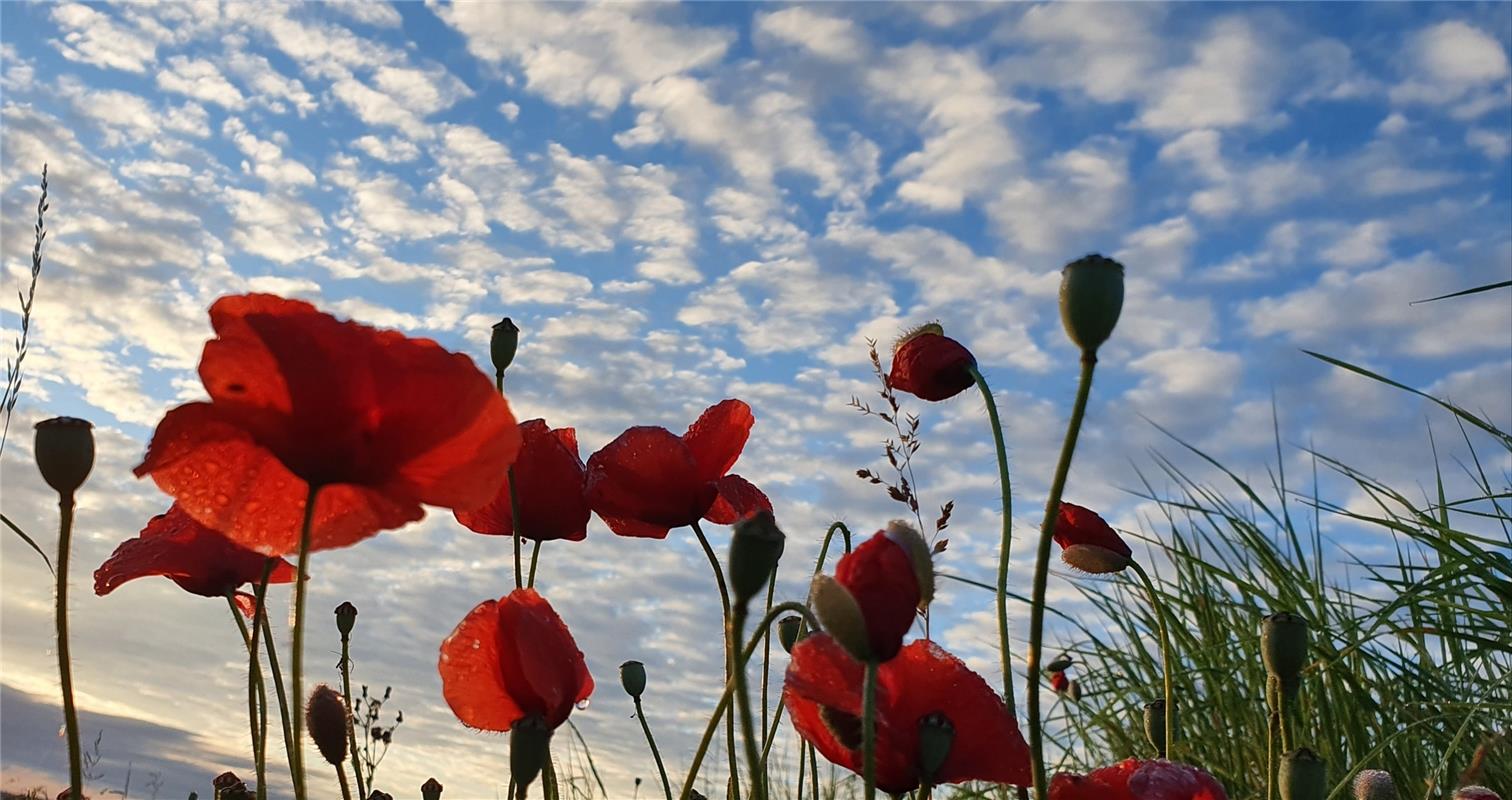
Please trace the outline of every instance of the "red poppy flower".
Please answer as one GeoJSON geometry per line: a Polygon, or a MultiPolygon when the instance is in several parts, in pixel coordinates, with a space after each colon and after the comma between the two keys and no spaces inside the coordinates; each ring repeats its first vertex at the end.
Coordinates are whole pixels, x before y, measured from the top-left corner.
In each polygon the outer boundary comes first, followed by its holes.
{"type": "Polygon", "coordinates": [[[1087,508],[1062,501],[1059,508],[1053,539],[1063,548],[1062,558],[1068,565],[1085,572],[1099,574],[1119,571],[1127,567],[1132,558],[1132,550],[1101,516],[1087,508]]]}
{"type": "Polygon", "coordinates": [[[1122,762],[1093,771],[1084,776],[1055,774],[1050,786],[1050,800],[1227,800],[1226,792],[1216,779],[1199,768],[1165,760],[1142,760],[1130,758],[1122,762]]]}
{"type": "Polygon", "coordinates": [[[864,619],[870,655],[879,661],[886,662],[898,653],[904,637],[913,625],[920,596],[918,576],[908,550],[880,530],[870,539],[841,558],[836,567],[835,580],[848,591],[856,601],[864,619]]]}
{"type": "MultiPolygon", "coordinates": [[[[932,714],[942,715],[955,733],[951,747],[931,784],[957,783],[973,780],[1022,785],[1031,782],[1029,751],[1013,717],[997,693],[961,661],[928,640],[918,640],[901,649],[896,658],[879,666],[877,700],[876,785],[883,791],[896,794],[913,790],[922,783],[918,758],[920,721],[932,714]]],[[[797,732],[831,762],[858,773],[862,772],[861,731],[863,665],[850,657],[828,634],[814,634],[795,645],[785,679],[784,698],[797,732]]]]}
{"type": "MultiPolygon", "coordinates": [[[[520,424],[521,448],[512,469],[518,483],[517,497],[523,519],[520,535],[531,540],[563,540],[580,541],[585,538],[590,512],[584,493],[585,467],[579,456],[574,428],[551,429],[543,419],[534,419],[520,424]]],[[[509,471],[491,502],[475,510],[454,512],[458,521],[472,531],[484,534],[510,536],[514,534],[508,475],[509,471]]]]}
{"type": "Polygon", "coordinates": [[[929,323],[904,335],[894,347],[892,366],[888,378],[889,385],[927,401],[940,401],[953,397],[973,385],[975,381],[970,369],[976,365],[975,357],[960,343],[943,335],[943,329],[936,323],[929,323]]]}
{"type": "Polygon", "coordinates": [[[517,721],[529,716],[539,716],[551,730],[563,724],[575,705],[587,699],[595,687],[583,657],[564,623],[543,597],[531,589],[517,589],[498,601],[490,600],[475,607],[442,643],[438,667],[445,699],[459,720],[470,727],[491,731],[507,731],[517,721]]]}
{"type": "MultiPolygon", "coordinates": [[[[241,546],[199,523],[175,505],[165,513],[155,516],[135,538],[124,541],[94,573],[95,591],[98,596],[107,595],[126,582],[146,576],[165,576],[188,592],[207,597],[223,597],[245,584],[261,581],[267,557],[241,546]]],[[[289,583],[295,579],[295,568],[279,558],[269,576],[270,583],[289,583]]],[[[239,607],[250,616],[254,610],[253,597],[237,592],[236,599],[239,607]]]]}
{"type": "Polygon", "coordinates": [[[1050,676],[1050,683],[1053,691],[1059,694],[1064,694],[1069,687],[1071,682],[1063,671],[1053,671],[1050,676]]]}
{"type": "Polygon", "coordinates": [[[755,419],[747,403],[729,398],[705,410],[681,437],[661,427],[645,426],[632,427],[587,459],[587,494],[589,505],[617,535],[663,539],[671,528],[687,526],[704,518],[725,525],[757,510],[771,510],[771,504],[762,492],[740,476],[727,474],[741,454],[755,419]]]}
{"type": "Polygon", "coordinates": [[[272,556],[296,551],[309,488],[319,487],[313,522],[312,550],[340,547],[423,518],[422,503],[463,510],[480,507],[494,497],[499,476],[514,459],[521,437],[508,405],[466,355],[448,352],[434,342],[335,319],[307,303],[266,295],[221,297],[209,310],[217,337],[206,343],[198,369],[211,401],[189,403],[170,410],[158,426],[137,476],[149,475],[192,517],[246,546],[272,556]]]}

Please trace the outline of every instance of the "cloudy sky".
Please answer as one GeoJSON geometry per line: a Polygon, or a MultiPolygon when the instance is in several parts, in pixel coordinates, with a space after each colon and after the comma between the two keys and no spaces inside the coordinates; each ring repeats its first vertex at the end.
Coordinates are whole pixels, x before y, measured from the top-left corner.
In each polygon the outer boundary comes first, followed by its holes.
{"type": "MultiPolygon", "coordinates": [[[[1125,492],[1151,448],[1172,449],[1153,421],[1263,478],[1276,404],[1288,465],[1302,468],[1307,444],[1410,486],[1422,479],[1428,430],[1452,431],[1443,415],[1302,355],[1305,347],[1370,365],[1512,426],[1512,307],[1506,292],[1412,307],[1410,301],[1512,277],[1511,5],[1220,5],[388,5],[0,4],[5,293],[25,284],[40,166],[50,164],[52,206],[24,389],[4,458],[3,511],[47,543],[57,514],[30,464],[31,422],[62,413],[94,420],[101,454],[82,497],[73,579],[75,681],[89,739],[102,730],[99,790],[160,776],[163,797],[182,796],[225,768],[248,774],[241,647],[225,606],[146,579],[99,599],[88,592],[90,571],[168,501],[129,474],[163,410],[203,393],[194,371],[214,297],[253,290],[306,298],[337,314],[439,340],[485,361],[488,326],[507,313],[525,330],[509,396],[519,416],[577,428],[586,455],[633,423],[681,429],[711,402],[737,395],[753,405],[758,425],[737,470],[766,488],[791,539],[780,594],[799,599],[824,526],[837,517],[870,532],[903,510],[853,473],[877,465],[887,427],[845,406],[873,392],[864,342],[934,318],[978,354],[1010,428],[1020,532],[1036,526],[1075,374],[1054,305],[1060,265],[1093,250],[1128,264],[1126,314],[1104,355],[1069,496],[1134,529],[1146,511],[1125,492]]],[[[315,681],[336,678],[331,608],[348,599],[360,608],[355,654],[357,682],[391,686],[405,719],[378,782],[401,797],[435,773],[454,797],[493,797],[505,775],[505,738],[466,731],[440,700],[437,644],[470,607],[511,587],[507,542],[466,533],[443,511],[415,526],[315,558],[309,650],[315,681]]],[[[648,663],[647,709],[674,774],[684,769],[719,682],[718,611],[706,563],[686,531],[659,542],[617,539],[596,522],[586,543],[546,547],[540,584],[578,637],[600,689],[575,717],[614,797],[656,777],[615,672],[626,658],[648,663]]],[[[15,536],[3,537],[3,785],[9,790],[57,779],[61,769],[49,573],[15,536]]],[[[979,397],[922,407],[924,443],[915,468],[926,507],[957,501],[942,570],[983,580],[993,573],[998,512],[993,455],[979,397]]],[[[990,595],[948,584],[936,609],[935,636],[997,682],[990,595]]],[[[1073,610],[1070,580],[1055,576],[1051,594],[1073,610]]],[[[335,785],[317,773],[315,796],[332,797],[335,785]]],[[[1027,582],[1022,534],[1014,583],[1027,582]]],[[[5,347],[20,320],[7,302],[5,347]]]]}

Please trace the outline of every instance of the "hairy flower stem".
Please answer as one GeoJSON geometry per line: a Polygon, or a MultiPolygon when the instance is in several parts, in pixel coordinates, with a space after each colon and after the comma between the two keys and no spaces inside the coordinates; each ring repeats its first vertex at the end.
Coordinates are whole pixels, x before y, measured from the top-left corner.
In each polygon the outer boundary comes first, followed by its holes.
{"type": "Polygon", "coordinates": [[[818,800],[819,796],[819,784],[816,748],[811,744],[807,747],[811,788],[811,795],[814,800],[818,800]]]}
{"type": "MultiPolygon", "coordinates": [[[[295,606],[292,639],[291,693],[296,703],[303,704],[305,695],[302,690],[304,625],[311,541],[317,497],[320,487],[311,485],[306,501],[300,535],[295,590],[295,606]]],[[[291,715],[292,739],[290,744],[293,760],[291,768],[295,800],[305,800],[307,795],[303,759],[303,714],[297,710],[291,715]]]]}
{"type": "Polygon", "coordinates": [[[643,711],[641,698],[637,696],[633,698],[636,717],[640,723],[655,761],[663,785],[666,800],[672,800],[670,785],[663,761],[653,735],[643,711]]]}
{"type": "MultiPolygon", "coordinates": [[[[755,738],[747,677],[747,660],[743,657],[735,666],[734,675],[741,730],[750,777],[749,796],[752,800],[765,800],[764,781],[761,771],[761,762],[758,752],[758,744],[755,738]]],[[[737,605],[732,611],[727,641],[743,642],[747,611],[743,605],[737,605]]],[[[768,629],[757,633],[757,637],[763,641],[769,641],[770,633],[768,629]]]]}
{"type": "Polygon", "coordinates": [[[234,590],[226,594],[229,607],[250,657],[248,680],[248,707],[251,745],[253,750],[254,764],[257,777],[257,793],[259,800],[264,800],[266,793],[266,777],[265,760],[260,741],[260,730],[258,718],[259,696],[263,694],[262,677],[260,666],[256,659],[254,641],[257,631],[255,623],[250,632],[236,601],[234,590]]]}
{"type": "Polygon", "coordinates": [[[1280,718],[1277,706],[1277,689],[1278,679],[1273,676],[1268,676],[1266,689],[1267,717],[1267,772],[1266,777],[1267,785],[1266,796],[1267,800],[1274,800],[1276,788],[1275,783],[1277,768],[1277,761],[1276,742],[1280,725],[1280,718]]]}
{"type": "Polygon", "coordinates": [[[74,495],[70,492],[59,496],[60,522],[58,545],[55,608],[58,662],[69,759],[70,781],[70,796],[75,800],[83,799],[82,751],[80,746],[79,725],[73,695],[67,618],[68,570],[75,502],[74,495]]]}
{"type": "Polygon", "coordinates": [[[805,785],[805,775],[807,763],[806,754],[807,746],[807,742],[800,738],[798,756],[799,770],[797,780],[797,787],[796,800],[803,800],[805,785]]]}
{"type": "Polygon", "coordinates": [[[1052,540],[1061,500],[1089,397],[1096,360],[1095,352],[1083,350],[1081,361],[1081,370],[1076,398],[1048,497],[1038,546],[1031,601],[1030,641],[1027,657],[1027,686],[1026,699],[1028,707],[1029,741],[1035,793],[1038,800],[1047,800],[1048,794],[1040,705],[1041,652],[1043,635],[1045,599],[1052,540]]]}
{"type": "Polygon", "coordinates": [[[534,543],[532,551],[526,587],[533,588],[535,583],[537,568],[539,561],[542,545],[542,540],[536,539],[534,543]]]}
{"type": "MultiPolygon", "coordinates": [[[[734,649],[739,644],[730,637],[731,605],[727,585],[718,557],[710,544],[699,523],[695,520],[691,526],[712,568],[721,600],[722,608],[722,620],[726,632],[724,645],[725,665],[725,679],[728,684],[732,678],[735,662],[734,649]]],[[[730,796],[737,800],[741,798],[738,762],[739,757],[735,739],[735,715],[731,714],[726,720],[727,751],[729,766],[729,782],[730,796]]]]}
{"type": "Polygon", "coordinates": [[[1007,588],[1012,538],[1012,502],[1011,481],[1003,430],[994,397],[985,379],[974,364],[970,372],[981,394],[987,410],[995,444],[1001,494],[1002,514],[996,605],[1005,702],[1010,715],[1016,715],[1016,705],[1010,646],[1007,604],[1007,588]]]}
{"type": "Polygon", "coordinates": [[[863,690],[862,741],[863,755],[863,775],[865,800],[874,800],[876,789],[875,783],[876,773],[876,702],[878,667],[877,661],[867,660],[865,667],[863,690]]]}
{"type": "MultiPolygon", "coordinates": [[[[769,687],[772,637],[769,630],[763,637],[763,652],[760,696],[761,718],[761,730],[766,731],[768,721],[769,687]]],[[[769,612],[774,601],[777,570],[775,568],[769,578],[768,589],[763,613],[769,612]]],[[[764,735],[763,742],[763,749],[769,744],[768,740],[764,735]]],[[[765,758],[763,756],[763,775],[765,774],[764,767],[765,758]]]]}
{"type": "Polygon", "coordinates": [[[517,589],[525,586],[522,568],[522,557],[520,504],[512,464],[507,471],[511,512],[511,521],[513,545],[515,585],[517,589]]]}
{"type": "Polygon", "coordinates": [[[261,622],[271,676],[273,680],[280,713],[283,738],[285,746],[287,763],[292,770],[294,759],[293,738],[286,692],[269,619],[264,613],[261,622]]]}
{"type": "MultiPolygon", "coordinates": [[[[727,680],[723,691],[714,711],[707,724],[679,796],[681,800],[689,800],[703,760],[709,748],[720,722],[735,692],[734,680],[727,680]]],[[[794,602],[785,602],[775,605],[760,621],[752,638],[741,651],[741,660],[748,660],[758,645],[762,633],[766,631],[779,615],[786,613],[800,613],[812,628],[818,629],[818,621],[805,604],[794,602]]]]}
{"type": "Polygon", "coordinates": [[[249,649],[249,668],[256,677],[258,709],[258,740],[256,744],[258,784],[258,800],[266,800],[265,777],[266,773],[268,726],[268,695],[258,653],[261,642],[266,638],[271,653],[273,645],[264,633],[266,626],[266,592],[276,560],[268,557],[265,562],[262,576],[255,589],[255,598],[249,649]]]}
{"type": "MultiPolygon", "coordinates": [[[[348,633],[341,632],[341,647],[340,670],[342,681],[343,700],[347,719],[347,732],[352,764],[353,777],[357,786],[358,797],[365,800],[367,794],[362,774],[351,699],[350,663],[350,638],[348,633]]],[[[344,780],[344,771],[337,765],[338,772],[342,773],[344,780]]]]}
{"type": "Polygon", "coordinates": [[[1159,758],[1172,758],[1172,744],[1176,735],[1171,649],[1167,623],[1166,612],[1152,581],[1144,569],[1135,561],[1131,561],[1130,565],[1143,584],[1157,618],[1161,649],[1164,698],[1164,740],[1159,746],[1159,758]]]}
{"type": "Polygon", "coordinates": [[[341,762],[333,765],[337,773],[340,788],[343,800],[352,800],[350,785],[344,768],[341,762]]]}

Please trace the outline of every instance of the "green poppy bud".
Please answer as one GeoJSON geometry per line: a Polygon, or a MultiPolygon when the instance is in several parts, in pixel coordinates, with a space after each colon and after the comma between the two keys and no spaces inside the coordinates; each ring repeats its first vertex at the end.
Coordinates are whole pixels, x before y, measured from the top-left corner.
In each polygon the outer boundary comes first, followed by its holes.
{"type": "Polygon", "coordinates": [[[1299,684],[1301,671],[1306,662],[1309,637],[1308,623],[1302,616],[1289,611],[1280,611],[1265,617],[1262,622],[1261,639],[1262,655],[1268,674],[1278,679],[1284,694],[1292,694],[1299,684]]]}
{"type": "Polygon", "coordinates": [[[1324,800],[1328,792],[1326,781],[1326,764],[1322,759],[1310,750],[1304,747],[1285,754],[1282,758],[1279,771],[1280,800],[1324,800]]]}
{"type": "Polygon", "coordinates": [[[1070,339],[1086,353],[1093,353],[1109,338],[1120,316],[1124,293],[1124,266],[1116,261],[1094,253],[1069,264],[1063,269],[1060,293],[1060,308],[1063,325],[1070,339]]]}
{"type": "Polygon", "coordinates": [[[901,546],[908,555],[913,566],[919,589],[919,610],[925,610],[932,600],[935,589],[935,575],[931,548],[919,532],[903,520],[893,520],[888,523],[885,533],[888,538],[901,546]]]}
{"type": "Polygon", "coordinates": [[[1354,800],[1399,800],[1393,778],[1389,772],[1371,769],[1359,772],[1353,784],[1353,794],[1354,800]]]}
{"type": "MultiPolygon", "coordinates": [[[[1157,699],[1145,704],[1143,712],[1143,722],[1144,730],[1147,740],[1162,758],[1166,757],[1166,705],[1164,699],[1157,699]]],[[[1175,738],[1176,732],[1172,730],[1172,738],[1175,738]]],[[[1176,723],[1174,713],[1172,722],[1176,723]]]]}
{"type": "Polygon", "coordinates": [[[443,785],[435,778],[431,777],[421,786],[422,800],[440,800],[443,790],[443,785]]]}
{"type": "Polygon", "coordinates": [[[791,653],[792,649],[798,641],[802,623],[802,619],[794,614],[783,618],[778,623],[778,635],[779,641],[785,652],[791,653]]]}
{"type": "Polygon", "coordinates": [[[821,624],[831,637],[854,658],[864,662],[870,660],[871,652],[865,620],[860,607],[852,594],[832,577],[827,575],[819,575],[814,578],[811,588],[809,603],[821,624]]]}
{"type": "Polygon", "coordinates": [[[626,693],[634,699],[639,699],[645,690],[647,678],[643,663],[635,660],[628,660],[620,665],[620,677],[622,686],[626,693]]]}
{"type": "Polygon", "coordinates": [[[355,606],[349,602],[342,602],[335,610],[338,631],[344,637],[349,636],[354,626],[357,615],[357,610],[355,606]]]}
{"type": "Polygon", "coordinates": [[[549,747],[552,731],[540,715],[531,715],[515,722],[510,729],[510,770],[517,789],[516,800],[525,800],[528,788],[540,773],[549,757],[549,747]]]}
{"type": "Polygon", "coordinates": [[[512,363],[517,351],[519,335],[519,329],[510,318],[506,317],[499,322],[493,325],[490,346],[490,355],[496,371],[496,375],[501,376],[512,363]]]}
{"type": "Polygon", "coordinates": [[[71,497],[87,478],[94,463],[95,449],[91,423],[85,420],[71,417],[57,417],[36,423],[35,429],[34,457],[44,479],[60,496],[71,497]]]}
{"type": "Polygon", "coordinates": [[[1047,664],[1042,670],[1046,674],[1057,672],[1063,672],[1075,663],[1073,659],[1066,655],[1062,655],[1047,664]]]}
{"type": "Polygon", "coordinates": [[[777,526],[771,511],[762,510],[749,515],[735,523],[731,540],[728,568],[728,579],[735,607],[744,607],[750,599],[765,588],[783,552],[786,537],[777,526]]]}
{"type": "Polygon", "coordinates": [[[917,764],[921,778],[926,785],[933,784],[934,778],[950,753],[955,736],[954,726],[942,712],[932,712],[919,720],[919,746],[917,764]]]}
{"type": "Polygon", "coordinates": [[[306,720],[309,733],[321,754],[330,764],[339,765],[346,759],[348,741],[347,737],[348,715],[342,695],[326,684],[320,684],[312,691],[306,707],[306,720]]]}
{"type": "Polygon", "coordinates": [[[1066,693],[1066,698],[1072,702],[1079,702],[1081,695],[1081,690],[1079,681],[1075,679],[1070,680],[1066,693]]]}
{"type": "Polygon", "coordinates": [[[375,789],[369,793],[367,800],[393,800],[392,795],[375,789]]]}

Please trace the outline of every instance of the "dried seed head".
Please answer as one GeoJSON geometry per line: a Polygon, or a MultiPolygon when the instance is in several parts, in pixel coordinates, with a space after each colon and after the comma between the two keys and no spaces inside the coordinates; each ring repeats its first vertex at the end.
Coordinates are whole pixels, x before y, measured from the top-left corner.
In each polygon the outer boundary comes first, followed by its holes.
{"type": "Polygon", "coordinates": [[[785,652],[791,653],[792,649],[798,641],[802,623],[802,619],[794,614],[783,618],[778,623],[778,635],[779,641],[785,652]]]}
{"type": "Polygon", "coordinates": [[[919,720],[919,746],[917,766],[925,783],[930,784],[934,783],[934,777],[949,755],[955,736],[954,726],[945,715],[939,712],[932,712],[919,720]]]}
{"type": "Polygon", "coordinates": [[[1456,790],[1453,800],[1502,800],[1502,798],[1494,791],[1484,786],[1477,785],[1463,786],[1456,790]]]}
{"type": "Polygon", "coordinates": [[[1261,632],[1262,656],[1269,675],[1278,679],[1285,693],[1294,691],[1299,683],[1301,671],[1306,662],[1309,636],[1308,622],[1302,617],[1291,611],[1279,611],[1263,618],[1261,632]]]}
{"type": "Polygon", "coordinates": [[[342,602],[335,610],[338,631],[345,637],[349,635],[353,629],[358,612],[355,606],[349,602],[342,602]]]}
{"type": "MultiPolygon", "coordinates": [[[[1146,704],[1143,711],[1143,724],[1146,737],[1151,746],[1155,748],[1162,758],[1166,757],[1166,704],[1164,699],[1157,699],[1146,704]]],[[[1172,740],[1176,738],[1176,731],[1172,731],[1172,740]]],[[[1171,722],[1176,723],[1175,716],[1173,712],[1171,722]]]]}
{"type": "Polygon", "coordinates": [[[326,684],[320,684],[311,692],[306,709],[306,720],[310,735],[322,756],[332,765],[340,765],[346,757],[348,715],[342,695],[326,684]]]}
{"type": "Polygon", "coordinates": [[[421,786],[422,800],[440,800],[444,786],[436,779],[432,776],[421,786]]]}

